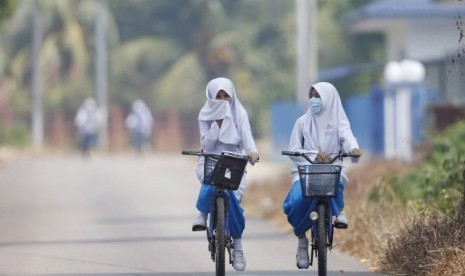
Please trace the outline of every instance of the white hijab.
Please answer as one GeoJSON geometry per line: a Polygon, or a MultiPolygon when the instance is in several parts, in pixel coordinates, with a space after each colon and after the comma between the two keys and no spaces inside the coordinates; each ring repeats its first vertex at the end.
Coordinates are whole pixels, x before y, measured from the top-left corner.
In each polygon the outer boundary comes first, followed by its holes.
{"type": "Polygon", "coordinates": [[[245,109],[237,98],[234,86],[231,80],[221,77],[212,80],[207,84],[206,93],[207,100],[199,113],[198,121],[203,121],[210,122],[221,119],[223,120],[220,131],[219,140],[226,144],[238,144],[240,141],[240,137],[238,133],[237,126],[240,124],[239,119],[245,111],[245,109]],[[220,90],[224,90],[231,98],[231,104],[224,100],[216,100],[216,95],[220,90]]]}
{"type": "Polygon", "coordinates": [[[302,129],[304,141],[304,148],[314,153],[321,152],[328,154],[337,153],[342,150],[349,151],[353,148],[358,146],[357,142],[351,131],[349,122],[342,105],[340,97],[336,89],[332,84],[325,82],[319,82],[310,87],[308,91],[309,93],[312,87],[319,93],[322,100],[322,108],[321,112],[317,114],[313,114],[310,107],[305,114],[306,118],[302,129]]]}

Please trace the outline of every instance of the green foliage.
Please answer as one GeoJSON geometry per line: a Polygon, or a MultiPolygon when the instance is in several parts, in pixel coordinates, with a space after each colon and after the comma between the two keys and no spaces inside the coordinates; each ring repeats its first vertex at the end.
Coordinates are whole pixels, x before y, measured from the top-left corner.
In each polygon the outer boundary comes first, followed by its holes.
{"type": "Polygon", "coordinates": [[[28,126],[23,124],[19,124],[21,125],[15,125],[11,128],[9,129],[1,128],[0,126],[0,145],[2,144],[6,144],[18,147],[24,147],[30,143],[30,134],[28,126]]]}
{"type": "MultiPolygon", "coordinates": [[[[319,7],[318,22],[319,56],[319,69],[325,69],[348,65],[354,65],[384,63],[386,57],[385,48],[384,35],[375,33],[354,35],[348,28],[351,26],[345,21],[348,12],[362,5],[367,4],[371,0],[341,1],[322,0],[318,2],[319,7]]],[[[368,92],[370,85],[379,80],[384,68],[380,67],[374,70],[371,68],[361,68],[359,71],[344,78],[330,81],[339,89],[341,97],[349,96],[358,93],[368,92]]]]}
{"type": "Polygon", "coordinates": [[[158,83],[152,87],[155,96],[149,100],[151,104],[156,107],[156,110],[170,110],[170,108],[176,108],[184,111],[197,112],[202,106],[205,100],[205,90],[203,80],[205,79],[204,72],[198,69],[200,66],[197,56],[192,52],[185,55],[173,66],[165,73],[165,77],[158,83]]]}
{"type": "Polygon", "coordinates": [[[4,20],[4,19],[9,17],[14,12],[16,4],[16,1],[14,0],[0,0],[0,21],[4,20]]]}
{"type": "MultiPolygon", "coordinates": [[[[155,114],[172,109],[188,112],[199,109],[204,101],[205,84],[212,78],[220,76],[230,77],[234,82],[240,99],[248,109],[254,133],[266,134],[268,106],[273,102],[295,98],[296,81],[295,77],[296,49],[295,2],[278,0],[247,1],[211,0],[182,1],[162,0],[113,0],[107,2],[106,19],[108,54],[108,98],[111,105],[115,104],[127,106],[136,98],[144,99],[155,114]]],[[[43,36],[40,57],[44,110],[47,114],[59,108],[69,113],[78,106],[84,97],[95,94],[95,31],[96,1],[50,0],[33,1],[20,0],[10,20],[2,22],[8,25],[3,34],[0,52],[0,72],[7,81],[13,83],[12,94],[18,95],[13,103],[14,114],[28,112],[32,75],[32,39],[31,14],[34,9],[41,15],[43,26],[43,36]]],[[[383,53],[379,37],[366,36],[353,39],[344,28],[343,17],[350,10],[369,0],[342,1],[322,0],[318,2],[319,68],[325,68],[382,58],[383,53]]],[[[338,87],[344,87],[343,95],[356,91],[363,91],[375,76],[368,74],[345,81],[338,87]]],[[[12,7],[14,0],[0,0],[0,11],[14,11],[3,7],[12,7]]]]}
{"type": "MultiPolygon", "coordinates": [[[[437,209],[443,212],[450,212],[459,204],[463,192],[464,180],[462,174],[464,169],[465,159],[465,121],[459,121],[437,136],[432,140],[429,157],[411,171],[404,176],[397,178],[393,177],[387,182],[388,189],[395,192],[397,198],[405,204],[413,205],[420,209],[437,209]]],[[[379,193],[380,186],[375,193],[379,193]]]]}
{"type": "MultiPolygon", "coordinates": [[[[159,82],[160,77],[165,75],[169,71],[172,66],[174,60],[180,60],[180,56],[183,52],[179,49],[179,45],[175,44],[172,40],[152,37],[152,35],[131,40],[119,46],[111,53],[110,62],[110,73],[109,89],[110,101],[119,103],[125,105],[129,105],[135,98],[139,98],[143,99],[147,102],[149,98],[153,98],[153,96],[158,94],[157,90],[153,90],[153,86],[159,82]]],[[[179,106],[174,105],[173,108],[179,108],[179,106]]],[[[190,72],[185,72],[188,77],[190,72]]]]}

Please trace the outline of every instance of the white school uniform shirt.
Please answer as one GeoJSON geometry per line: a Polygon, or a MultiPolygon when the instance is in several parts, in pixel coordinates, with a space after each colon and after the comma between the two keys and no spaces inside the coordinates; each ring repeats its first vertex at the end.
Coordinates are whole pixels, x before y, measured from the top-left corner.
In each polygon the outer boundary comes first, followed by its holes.
{"type": "Polygon", "coordinates": [[[103,117],[97,105],[96,101],[92,98],[86,98],[80,107],[75,117],[75,123],[78,129],[81,134],[96,134],[99,130],[102,125],[103,121],[103,117]]]}
{"type": "MultiPolygon", "coordinates": [[[[307,152],[313,162],[318,152],[323,152],[327,154],[343,152],[348,152],[355,148],[359,148],[357,141],[352,132],[349,121],[344,110],[338,93],[336,89],[332,84],[325,82],[320,82],[313,85],[319,94],[322,100],[322,108],[321,112],[317,114],[313,114],[310,107],[304,115],[297,119],[293,129],[289,143],[289,151],[307,152]]],[[[296,166],[292,170],[292,182],[299,180],[297,166],[310,164],[302,157],[291,157],[296,166]]],[[[341,175],[347,182],[347,177],[344,168],[341,175]]],[[[342,165],[341,160],[337,160],[332,164],[342,165]]]]}
{"type": "MultiPolygon", "coordinates": [[[[200,134],[200,142],[202,150],[206,153],[220,154],[225,151],[244,154],[248,154],[252,152],[257,152],[254,140],[252,136],[248,115],[246,111],[238,99],[232,81],[226,78],[217,78],[212,80],[207,84],[206,91],[207,100],[200,112],[198,117],[200,134]],[[231,104],[224,100],[216,100],[216,95],[220,90],[224,90],[231,98],[231,104]],[[220,119],[223,120],[221,128],[215,121],[220,119]]],[[[197,171],[197,176],[200,182],[203,182],[204,174],[204,158],[200,157],[198,162],[197,171]]],[[[239,189],[234,192],[239,200],[241,200],[246,186],[246,174],[243,175],[239,189]]]]}
{"type": "Polygon", "coordinates": [[[133,102],[131,109],[131,113],[127,117],[125,122],[128,129],[132,130],[140,131],[145,137],[149,137],[152,134],[153,118],[152,114],[148,107],[142,100],[138,99],[133,102]]]}

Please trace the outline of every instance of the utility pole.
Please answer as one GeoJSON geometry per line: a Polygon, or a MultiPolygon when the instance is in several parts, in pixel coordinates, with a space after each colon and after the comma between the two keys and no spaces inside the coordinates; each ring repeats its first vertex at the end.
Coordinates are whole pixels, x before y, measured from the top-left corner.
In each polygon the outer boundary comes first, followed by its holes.
{"type": "Polygon", "coordinates": [[[295,0],[296,11],[297,39],[297,81],[296,100],[301,106],[305,106],[306,101],[308,98],[308,93],[306,93],[306,89],[308,89],[309,85],[317,81],[318,59],[317,27],[317,0],[295,0]]]}
{"type": "Polygon", "coordinates": [[[100,144],[103,149],[108,149],[108,107],[107,84],[107,58],[106,35],[106,0],[99,0],[97,3],[97,8],[95,24],[95,39],[96,43],[95,48],[96,53],[95,64],[96,69],[95,71],[96,93],[98,105],[103,117],[103,124],[100,133],[100,144]]]}
{"type": "Polygon", "coordinates": [[[43,35],[43,31],[41,15],[39,11],[37,1],[33,1],[32,7],[33,19],[33,56],[32,65],[33,69],[32,86],[32,96],[31,94],[32,102],[31,118],[32,128],[32,133],[33,145],[35,149],[41,149],[43,146],[44,134],[43,111],[42,107],[41,72],[41,68],[39,63],[40,53],[42,43],[43,35]]]}

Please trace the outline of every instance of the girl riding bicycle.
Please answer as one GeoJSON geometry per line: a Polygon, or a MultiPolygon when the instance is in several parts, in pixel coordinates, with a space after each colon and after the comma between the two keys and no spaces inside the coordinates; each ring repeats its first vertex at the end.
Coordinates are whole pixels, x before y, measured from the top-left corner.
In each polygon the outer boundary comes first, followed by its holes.
{"type": "MultiPolygon", "coordinates": [[[[289,143],[289,151],[307,152],[311,160],[321,163],[328,163],[334,154],[341,152],[349,152],[357,156],[361,156],[362,152],[359,148],[357,141],[351,130],[349,121],[344,111],[338,92],[332,84],[325,82],[319,82],[309,88],[309,107],[306,113],[296,120],[289,143]]],[[[293,226],[295,235],[298,237],[297,264],[300,269],[309,267],[308,240],[305,233],[311,228],[312,222],[309,216],[310,209],[312,205],[312,199],[302,197],[302,193],[297,166],[309,164],[303,158],[291,157],[296,165],[292,170],[292,177],[293,185],[283,203],[283,209],[288,218],[289,223],[293,226]]],[[[337,215],[334,227],[343,229],[348,227],[348,223],[344,208],[344,201],[343,192],[347,182],[347,177],[343,169],[337,197],[333,199],[333,213],[337,215]]],[[[342,165],[338,159],[334,164],[342,165]]]]}
{"type": "MultiPolygon", "coordinates": [[[[199,124],[201,149],[206,153],[220,154],[224,151],[236,153],[246,152],[249,156],[251,164],[254,164],[259,158],[251,131],[247,113],[237,97],[232,81],[226,78],[215,78],[208,83],[206,89],[207,100],[200,112],[198,118],[199,124]]],[[[229,226],[234,245],[233,258],[233,266],[235,270],[241,271],[245,270],[246,263],[242,247],[241,238],[245,225],[245,219],[243,214],[243,210],[240,205],[246,185],[246,174],[244,174],[239,187],[236,191],[228,191],[230,195],[230,202],[228,206],[229,218],[229,226]]],[[[210,211],[212,193],[214,193],[214,186],[203,184],[204,175],[204,157],[200,157],[198,162],[197,173],[197,177],[202,184],[200,190],[196,206],[199,212],[192,226],[192,231],[199,231],[206,230],[206,222],[208,214],[210,211]]]]}

